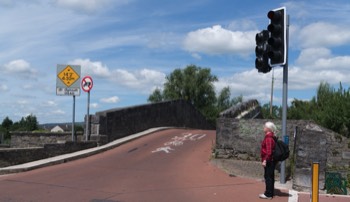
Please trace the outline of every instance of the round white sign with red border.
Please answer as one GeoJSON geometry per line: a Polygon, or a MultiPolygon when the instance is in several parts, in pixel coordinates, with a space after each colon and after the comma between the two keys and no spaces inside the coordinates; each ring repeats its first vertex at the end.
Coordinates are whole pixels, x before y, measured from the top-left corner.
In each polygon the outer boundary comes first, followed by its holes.
{"type": "Polygon", "coordinates": [[[92,89],[93,85],[93,81],[91,77],[90,76],[86,76],[82,79],[81,84],[82,89],[84,92],[88,92],[92,89]]]}

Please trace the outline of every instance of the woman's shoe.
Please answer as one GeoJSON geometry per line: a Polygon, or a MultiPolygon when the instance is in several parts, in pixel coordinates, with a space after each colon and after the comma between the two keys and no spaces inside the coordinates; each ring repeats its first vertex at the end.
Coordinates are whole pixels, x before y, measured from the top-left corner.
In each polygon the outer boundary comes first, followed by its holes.
{"type": "Polygon", "coordinates": [[[272,197],[268,197],[264,194],[260,194],[259,197],[259,198],[264,199],[272,199],[272,197]]]}

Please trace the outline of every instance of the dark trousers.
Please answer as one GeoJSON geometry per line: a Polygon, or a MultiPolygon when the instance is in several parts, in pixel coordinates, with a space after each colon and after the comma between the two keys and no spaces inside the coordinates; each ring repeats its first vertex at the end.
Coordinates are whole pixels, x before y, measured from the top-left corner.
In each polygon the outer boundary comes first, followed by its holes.
{"type": "Polygon", "coordinates": [[[265,189],[265,196],[269,197],[273,197],[274,195],[274,187],[275,177],[274,173],[275,167],[275,162],[271,161],[267,161],[266,166],[264,169],[264,176],[266,188],[265,189]]]}

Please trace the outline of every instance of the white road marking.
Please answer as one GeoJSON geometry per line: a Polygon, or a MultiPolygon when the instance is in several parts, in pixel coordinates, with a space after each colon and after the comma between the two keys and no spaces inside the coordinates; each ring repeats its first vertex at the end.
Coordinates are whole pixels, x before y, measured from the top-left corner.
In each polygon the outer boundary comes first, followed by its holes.
{"type": "Polygon", "coordinates": [[[170,150],[175,150],[173,149],[168,146],[169,147],[162,147],[155,149],[157,150],[152,151],[152,153],[163,151],[166,153],[170,153],[170,150]]]}
{"type": "Polygon", "coordinates": [[[207,135],[205,134],[197,134],[187,133],[183,133],[182,136],[176,136],[172,138],[171,137],[171,141],[164,143],[164,146],[167,146],[165,147],[160,147],[153,151],[151,152],[153,153],[163,151],[166,153],[170,153],[171,150],[175,150],[169,146],[173,146],[177,147],[183,145],[185,141],[190,140],[190,141],[194,141],[199,140],[205,137],[207,135]]]}

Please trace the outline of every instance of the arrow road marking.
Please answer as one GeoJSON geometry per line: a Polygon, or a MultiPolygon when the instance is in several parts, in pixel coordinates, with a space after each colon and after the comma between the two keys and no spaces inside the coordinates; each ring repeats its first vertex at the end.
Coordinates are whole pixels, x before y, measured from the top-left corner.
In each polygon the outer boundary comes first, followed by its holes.
{"type": "Polygon", "coordinates": [[[170,150],[175,150],[173,149],[172,148],[168,146],[169,147],[162,147],[155,149],[157,150],[152,151],[152,153],[163,151],[166,153],[170,153],[169,149],[170,150]]]}

